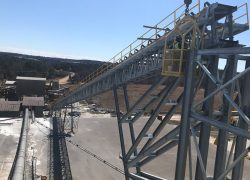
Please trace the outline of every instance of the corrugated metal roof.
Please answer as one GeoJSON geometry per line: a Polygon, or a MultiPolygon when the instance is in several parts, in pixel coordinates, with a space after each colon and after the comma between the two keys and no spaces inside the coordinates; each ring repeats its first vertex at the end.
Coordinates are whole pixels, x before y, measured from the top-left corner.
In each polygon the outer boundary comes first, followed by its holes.
{"type": "Polygon", "coordinates": [[[44,97],[30,97],[24,96],[23,99],[23,101],[22,105],[25,106],[44,106],[44,97]]]}
{"type": "Polygon", "coordinates": [[[0,111],[19,111],[20,107],[20,103],[22,102],[19,101],[0,101],[0,111]]]}
{"type": "Polygon", "coordinates": [[[16,80],[33,80],[42,81],[46,81],[46,78],[36,77],[28,77],[18,76],[17,75],[16,80]]]}

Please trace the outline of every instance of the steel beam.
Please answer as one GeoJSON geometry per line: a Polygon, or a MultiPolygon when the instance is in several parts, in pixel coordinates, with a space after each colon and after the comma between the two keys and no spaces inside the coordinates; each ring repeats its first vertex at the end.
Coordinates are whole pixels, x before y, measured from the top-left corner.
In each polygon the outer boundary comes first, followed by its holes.
{"type": "Polygon", "coordinates": [[[238,136],[248,139],[250,139],[250,132],[242,129],[238,127],[233,126],[229,124],[221,122],[217,120],[211,119],[207,117],[206,117],[194,112],[192,112],[190,116],[196,120],[203,122],[205,122],[205,123],[218,128],[219,129],[221,129],[225,131],[230,132],[238,136]]]}
{"type": "MultiPolygon", "coordinates": [[[[129,109],[129,102],[127,89],[127,85],[125,84],[124,83],[123,88],[124,98],[127,112],[129,109]]],[[[135,142],[135,138],[134,127],[132,122],[130,122],[129,125],[130,133],[132,144],[132,146],[135,142]]],[[[136,167],[137,174],[139,174],[141,170],[140,169],[139,167],[136,167]]],[[[134,152],[134,156],[137,156],[138,152],[137,151],[137,147],[134,152]]]]}
{"type": "Polygon", "coordinates": [[[151,145],[158,136],[163,129],[170,120],[172,116],[173,116],[176,111],[177,107],[178,109],[179,103],[181,103],[182,102],[183,92],[180,97],[177,100],[177,105],[176,105],[172,107],[171,108],[167,113],[164,118],[157,127],[154,131],[153,133],[153,137],[147,141],[141,150],[142,153],[149,145],[151,145]]]}
{"type": "Polygon", "coordinates": [[[194,108],[198,107],[198,105],[202,104],[204,102],[215,95],[216,94],[224,89],[229,86],[237,80],[246,74],[250,72],[250,67],[249,67],[242,72],[236,75],[231,79],[226,82],[211,93],[203,99],[195,104],[193,107],[194,108]]]}
{"type": "Polygon", "coordinates": [[[227,174],[242,161],[245,161],[243,160],[248,153],[249,151],[250,153],[250,146],[239,155],[238,156],[230,166],[222,173],[218,179],[219,180],[220,180],[224,179],[227,174]]]}
{"type": "Polygon", "coordinates": [[[125,160],[125,156],[126,154],[125,145],[123,132],[122,123],[121,124],[120,120],[121,119],[120,114],[119,101],[117,93],[117,89],[118,88],[114,87],[113,91],[115,102],[116,111],[117,117],[118,126],[120,141],[122,154],[122,158],[124,167],[125,179],[128,180],[129,180],[129,173],[125,160]]]}
{"type": "Polygon", "coordinates": [[[136,174],[132,173],[129,174],[130,178],[132,178],[134,180],[150,180],[147,178],[145,178],[136,174]]]}
{"type": "Polygon", "coordinates": [[[166,81],[167,78],[165,77],[163,78],[161,78],[152,85],[151,86],[143,95],[144,96],[142,96],[136,101],[132,107],[130,107],[126,114],[122,116],[121,121],[121,122],[125,122],[127,119],[127,118],[131,116],[131,115],[145,99],[145,97],[149,96],[157,87],[157,86],[161,84],[165,81],[166,81]]]}
{"type": "Polygon", "coordinates": [[[198,50],[197,53],[199,55],[213,55],[224,54],[231,55],[246,54],[250,54],[250,47],[233,47],[231,48],[224,48],[212,49],[208,49],[198,50]]]}
{"type": "Polygon", "coordinates": [[[154,29],[159,30],[163,30],[167,31],[167,29],[166,28],[162,28],[155,26],[151,26],[143,25],[144,28],[154,29]]]}
{"type": "MultiPolygon", "coordinates": [[[[242,82],[242,88],[239,90],[242,92],[237,92],[242,94],[242,97],[238,97],[240,98],[240,102],[243,102],[240,105],[242,109],[246,114],[249,118],[250,116],[250,100],[249,96],[250,88],[250,73],[247,73],[245,77],[242,82]]],[[[236,145],[235,149],[234,160],[236,160],[243,152],[246,146],[246,143],[247,139],[239,136],[237,136],[236,141],[236,145]]],[[[243,158],[233,169],[232,174],[232,180],[240,180],[243,178],[244,160],[243,158]]],[[[242,129],[247,131],[248,130],[248,126],[242,117],[241,116],[238,123],[238,127],[242,129]]],[[[246,63],[246,68],[250,67],[250,61],[249,61],[247,62],[246,63]]]]}
{"type": "Polygon", "coordinates": [[[153,175],[145,172],[141,172],[141,174],[142,176],[151,180],[166,180],[166,179],[153,175]]]}
{"type": "Polygon", "coordinates": [[[179,142],[177,155],[177,159],[175,173],[175,180],[183,180],[185,177],[186,163],[187,153],[189,138],[190,121],[190,117],[189,119],[192,104],[193,94],[194,91],[193,82],[194,60],[196,56],[196,52],[195,51],[191,51],[190,53],[190,57],[188,58],[188,62],[186,66],[185,73],[186,74],[185,78],[184,95],[182,108],[182,112],[180,126],[181,126],[179,138],[179,142]]]}
{"type": "Polygon", "coordinates": [[[175,139],[179,132],[180,126],[178,126],[175,128],[167,134],[165,135],[152,145],[147,149],[142,152],[140,152],[140,154],[134,159],[129,162],[128,161],[128,166],[130,167],[135,166],[137,162],[138,162],[147,156],[148,156],[167,142],[171,140],[175,139]]]}
{"type": "MultiPolygon", "coordinates": [[[[216,154],[215,168],[214,171],[214,178],[218,178],[223,172],[225,169],[227,152],[228,142],[228,133],[227,131],[223,129],[219,129],[218,138],[218,142],[216,154]]],[[[227,61],[227,63],[225,73],[226,73],[225,77],[224,82],[226,82],[230,80],[235,76],[237,67],[237,59],[235,59],[235,56],[231,56],[227,61]]],[[[231,116],[232,107],[228,101],[224,98],[223,99],[223,104],[222,109],[223,115],[220,119],[219,121],[224,123],[227,124],[229,123],[231,116]]],[[[234,96],[235,83],[232,83],[231,86],[229,86],[224,90],[227,91],[229,96],[232,97],[234,96]]]]}
{"type": "MultiPolygon", "coordinates": [[[[135,114],[135,116],[129,120],[133,122],[133,123],[137,120],[148,110],[155,104],[153,103],[156,103],[163,98],[163,96],[166,90],[170,88],[168,87],[165,87],[164,89],[160,91],[157,95],[150,95],[154,97],[150,97],[152,98],[147,104],[142,107],[140,108],[142,109],[137,109],[139,112],[135,114]]],[[[172,84],[169,86],[171,87],[173,83],[176,83],[176,82],[172,82],[172,84]]],[[[146,98],[150,98],[148,97],[143,97],[146,98]]]]}
{"type": "MultiPolygon", "coordinates": [[[[190,127],[198,157],[196,163],[195,180],[206,179],[212,179],[206,177],[206,169],[209,147],[209,139],[212,125],[219,128],[219,140],[216,157],[214,179],[220,178],[233,169],[233,180],[237,180],[242,178],[242,171],[244,163],[241,157],[244,149],[246,139],[250,139],[250,133],[245,127],[245,122],[249,122],[248,111],[249,107],[238,105],[233,99],[235,81],[241,79],[245,75],[249,75],[250,67],[236,76],[236,64],[240,57],[249,62],[249,57],[240,54],[250,54],[250,47],[237,47],[223,48],[236,44],[233,40],[233,36],[242,32],[250,27],[246,24],[241,24],[233,23],[232,14],[238,8],[217,3],[211,5],[207,3],[207,7],[201,12],[206,16],[194,16],[198,35],[193,37],[192,42],[197,42],[196,47],[197,51],[191,51],[190,57],[185,60],[186,69],[184,74],[185,80],[184,94],[182,106],[182,113],[180,125],[173,130],[156,141],[157,138],[176,110],[177,106],[173,106],[153,132],[153,136],[144,145],[138,154],[138,147],[159,114],[160,110],[166,99],[176,87],[171,83],[171,87],[167,87],[159,92],[155,97],[151,97],[152,93],[156,90],[157,86],[163,83],[167,78],[165,77],[161,79],[149,88],[138,100],[135,104],[130,107],[128,97],[126,86],[128,82],[140,80],[155,73],[158,75],[162,67],[163,49],[165,44],[170,45],[177,35],[176,31],[171,31],[158,38],[157,31],[165,29],[157,26],[145,26],[156,32],[150,39],[146,35],[139,38],[143,42],[134,49],[132,49],[132,45],[128,46],[129,52],[123,57],[118,54],[118,59],[114,58],[114,64],[110,66],[111,68],[104,69],[99,76],[87,81],[74,92],[57,102],[54,108],[59,109],[67,104],[82,100],[112,89],[114,92],[122,156],[126,179],[162,179],[158,177],[141,171],[140,167],[144,165],[164,153],[178,143],[177,159],[175,173],[175,180],[183,180],[185,177],[187,157],[189,153],[189,176],[192,180],[192,165],[190,137],[190,127]],[[195,59],[199,59],[198,63],[208,78],[207,83],[199,83],[205,86],[205,98],[193,106],[193,96],[198,93],[199,85],[194,87],[195,82],[194,73],[195,66],[194,63],[195,59]],[[225,169],[225,164],[227,144],[227,137],[228,133],[232,133],[237,136],[237,142],[234,160],[240,166],[229,166],[225,169]],[[223,90],[223,106],[222,117],[220,121],[212,119],[213,115],[213,101],[214,95],[223,90]],[[152,107],[154,104],[156,108],[136,138],[134,131],[133,123],[138,120],[147,109],[152,107]],[[223,80],[224,84],[220,84],[219,74],[217,77],[218,59],[219,57],[227,58],[226,78],[223,80]],[[119,101],[117,95],[117,87],[123,86],[123,90],[127,112],[121,117],[119,106],[119,101]],[[239,122],[239,127],[233,126],[228,123],[228,120],[231,115],[231,105],[234,106],[242,117],[239,122]],[[122,123],[128,123],[132,145],[126,154],[122,123]],[[196,120],[202,124],[194,127],[200,128],[200,133],[196,133],[190,123],[197,124],[196,120]],[[130,168],[136,167],[136,174],[129,172],[130,168]],[[226,23],[220,23],[217,21],[226,17],[226,23]],[[201,113],[197,107],[203,104],[201,113]],[[198,134],[200,135],[198,145],[197,138],[198,134]],[[211,25],[211,29],[206,28],[211,25]],[[130,155],[134,154],[133,159],[130,155]]],[[[190,26],[185,24],[183,30],[191,28],[190,26]]],[[[249,87],[242,87],[242,93],[244,88],[249,92],[249,87]]],[[[181,102],[182,97],[179,97],[177,103],[181,102]]],[[[178,78],[169,78],[176,82],[178,78]]],[[[248,78],[246,84],[250,81],[248,78]]],[[[134,169],[130,172],[135,172],[134,169]]]]}
{"type": "Polygon", "coordinates": [[[176,140],[174,140],[170,142],[166,145],[154,152],[152,153],[155,155],[151,156],[150,156],[146,158],[142,161],[139,163],[138,162],[138,166],[140,166],[140,167],[148,163],[161,155],[167,151],[171,149],[177,145],[178,143],[178,141],[176,140]]]}
{"type": "MultiPolygon", "coordinates": [[[[202,179],[206,180],[207,179],[205,167],[203,161],[200,150],[198,145],[198,141],[197,141],[195,132],[191,124],[191,132],[195,146],[196,151],[197,155],[197,161],[199,162],[200,170],[201,168],[202,179]]],[[[190,144],[189,145],[190,147],[190,144]]]]}
{"type": "MultiPolygon", "coordinates": [[[[199,147],[204,167],[206,170],[208,154],[209,146],[209,142],[211,127],[209,124],[203,123],[201,125],[199,143],[199,147]]],[[[214,100],[213,98],[209,98],[204,104],[202,108],[205,114],[210,118],[212,117],[213,111],[213,106],[214,100]]],[[[215,56],[213,56],[209,58],[209,60],[211,63],[208,68],[211,72],[211,75],[217,77],[218,62],[218,58],[215,56]]],[[[216,87],[213,83],[217,83],[217,79],[215,82],[210,79],[208,79],[207,82],[207,88],[206,86],[204,95],[205,97],[213,91],[216,87]]],[[[203,178],[203,175],[200,162],[197,160],[196,166],[195,177],[196,180],[199,180],[203,178]]]]}
{"type": "Polygon", "coordinates": [[[162,96],[159,103],[158,104],[153,113],[141,131],[135,141],[135,142],[128,151],[126,155],[125,161],[128,161],[131,155],[134,151],[151,126],[154,122],[161,109],[161,108],[164,104],[167,97],[174,91],[176,87],[179,83],[179,80],[176,80],[173,85],[167,88],[162,95],[162,96]]]}
{"type": "MultiPolygon", "coordinates": [[[[108,90],[112,89],[114,85],[121,85],[128,82],[142,77],[149,74],[154,74],[158,69],[158,71],[162,68],[162,64],[160,56],[158,56],[152,60],[153,64],[148,62],[147,57],[156,55],[160,50],[162,55],[162,50],[165,44],[165,40],[169,44],[171,44],[177,34],[173,31],[170,31],[167,36],[163,36],[159,38],[155,41],[147,46],[143,47],[144,45],[142,43],[142,48],[137,52],[130,56],[125,60],[115,62],[114,68],[110,69],[103,70],[102,74],[91,81],[89,81],[78,88],[78,90],[65,97],[57,102],[56,103],[53,108],[58,110],[68,104],[74,103],[101,93],[108,90]],[[145,64],[140,64],[140,61],[144,61],[148,63],[145,64]]],[[[218,8],[221,9],[216,2],[208,7],[211,8],[206,17],[200,15],[197,20],[197,27],[208,26],[215,21],[210,17],[214,17],[216,12],[214,11],[218,8]]],[[[223,50],[225,55],[227,53],[231,54],[234,53],[243,54],[247,53],[250,54],[249,48],[245,48],[241,49],[240,48],[236,49],[224,49],[216,51],[209,49],[203,50],[199,50],[199,54],[215,55],[219,53],[223,54],[223,50]]],[[[246,31],[249,27],[245,24],[239,27],[238,24],[233,24],[232,31],[233,35],[246,31]]],[[[221,19],[227,16],[231,11],[223,11],[217,19],[221,19]]],[[[206,46],[203,48],[210,48],[211,44],[210,39],[204,39],[206,46]]],[[[229,37],[229,31],[227,27],[224,37],[225,39],[229,37]]],[[[223,33],[219,28],[215,30],[218,35],[223,33]]],[[[224,8],[230,6],[223,6],[224,8]]],[[[210,34],[209,30],[207,33],[210,34]]]]}

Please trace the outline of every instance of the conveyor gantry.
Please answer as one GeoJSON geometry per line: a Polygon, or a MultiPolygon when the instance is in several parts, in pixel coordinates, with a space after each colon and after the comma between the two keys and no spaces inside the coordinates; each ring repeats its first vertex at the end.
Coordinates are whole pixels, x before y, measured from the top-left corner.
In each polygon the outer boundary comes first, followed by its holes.
{"type": "MultiPolygon", "coordinates": [[[[191,7],[189,16],[184,13],[185,4],[180,7],[153,27],[146,26],[149,30],[108,62],[85,79],[82,84],[69,94],[55,102],[53,111],[58,111],[68,105],[91,97],[108,90],[113,90],[115,103],[121,148],[121,157],[124,167],[125,179],[154,180],[163,180],[163,178],[143,171],[145,165],[177,146],[177,154],[175,170],[175,175],[168,172],[169,179],[181,180],[189,178],[198,180],[205,179],[223,180],[228,175],[234,180],[241,180],[243,176],[244,164],[244,156],[250,151],[250,147],[246,148],[246,141],[250,139],[249,127],[250,123],[250,98],[248,94],[250,90],[250,48],[239,44],[239,42],[234,40],[234,36],[249,29],[248,12],[247,3],[240,6],[232,6],[216,3],[210,4],[206,2],[200,11],[200,1],[191,7]],[[181,48],[188,50],[183,68],[179,68],[178,73],[169,72],[169,68],[164,68],[164,62],[175,59],[169,55],[170,48],[177,36],[181,36],[183,40],[187,41],[188,46],[181,48]],[[130,81],[139,80],[154,74],[158,77],[149,89],[133,104],[129,103],[127,85],[130,81]],[[218,129],[218,142],[215,161],[213,165],[213,175],[207,171],[210,134],[214,129],[218,129]],[[181,120],[173,129],[167,132],[163,130],[181,105],[181,120]],[[149,118],[145,121],[143,126],[135,134],[134,125],[145,112],[150,112],[149,118]],[[117,88],[122,88],[126,107],[125,115],[120,113],[120,100],[117,94],[117,88]],[[239,120],[234,125],[230,124],[232,113],[232,107],[238,111],[239,120]],[[237,73],[236,68],[239,60],[245,61],[245,68],[243,72],[237,73]],[[169,107],[164,117],[158,122],[157,117],[165,105],[169,107]],[[218,66],[219,58],[226,59],[226,66],[220,71],[218,66]],[[184,79],[184,87],[174,99],[170,99],[178,86],[183,85],[184,79]],[[228,156],[228,148],[229,133],[233,138],[234,143],[228,156]],[[201,88],[205,90],[198,103],[196,98],[201,88]],[[130,144],[125,143],[125,133],[129,133],[131,140],[130,144]],[[215,109],[221,111],[216,120],[213,115],[215,109]],[[129,125],[129,131],[122,131],[125,125],[129,125]],[[223,100],[214,107],[215,99],[223,100]],[[195,154],[196,161],[191,160],[195,154]],[[161,76],[161,68],[163,74],[168,76],[161,76]]],[[[173,163],[166,160],[166,164],[174,167],[173,163]]],[[[183,66],[183,61],[178,64],[183,66]]]]}
{"type": "MultiPolygon", "coordinates": [[[[180,19],[184,17],[184,13],[180,13],[184,9],[185,5],[182,5],[150,29],[139,38],[116,55],[108,62],[99,68],[98,70],[91,74],[83,80],[83,84],[74,89],[69,95],[55,102],[54,109],[58,109],[72,103],[77,102],[108,90],[120,85],[136,79],[143,79],[143,77],[154,73],[159,73],[162,65],[163,48],[166,40],[170,45],[176,35],[172,30],[174,29],[175,25],[180,19]]],[[[205,15],[207,7],[200,12],[200,4],[199,2],[190,8],[190,12],[197,13],[197,23],[200,27],[205,24],[208,26],[215,21],[225,18],[226,14],[231,11],[230,6],[220,4],[216,3],[209,6],[209,11],[206,17],[205,15]],[[224,12],[220,10],[224,8],[224,12]]],[[[248,29],[248,24],[233,23],[233,34],[236,35],[248,29]]],[[[224,38],[228,37],[228,31],[227,27],[223,28],[224,25],[219,23],[216,28],[217,33],[223,34],[224,38]]],[[[203,48],[212,48],[209,46],[211,38],[207,36],[205,39],[207,45],[203,48]]],[[[236,6],[231,10],[237,11],[236,6]]],[[[207,32],[208,36],[209,32],[207,32]]]]}

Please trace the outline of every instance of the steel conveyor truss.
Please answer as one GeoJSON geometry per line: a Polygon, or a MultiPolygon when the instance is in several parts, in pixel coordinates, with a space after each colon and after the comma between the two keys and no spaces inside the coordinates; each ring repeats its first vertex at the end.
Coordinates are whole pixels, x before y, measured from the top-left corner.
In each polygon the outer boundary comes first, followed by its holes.
{"type": "Polygon", "coordinates": [[[157,31],[154,36],[138,38],[144,42],[148,41],[147,45],[141,44],[140,48],[132,50],[131,46],[128,54],[124,57],[120,54],[120,59],[113,64],[111,68],[99,71],[93,74],[75,91],[55,103],[54,110],[59,110],[67,105],[93,96],[108,90],[113,90],[116,110],[121,148],[121,158],[123,162],[126,179],[149,179],[158,180],[167,178],[179,180],[190,179],[210,179],[223,180],[229,177],[233,180],[241,180],[244,175],[244,157],[249,152],[250,148],[245,146],[250,137],[249,127],[250,121],[250,99],[248,94],[250,90],[250,48],[240,45],[238,41],[235,41],[234,36],[249,29],[247,4],[240,6],[231,6],[217,3],[211,4],[205,3],[204,8],[197,13],[175,17],[176,13],[171,13],[175,18],[172,29],[165,25],[161,28],[157,25],[150,28],[157,31]],[[170,47],[174,39],[182,34],[182,41],[186,40],[188,45],[186,48],[189,52],[182,72],[178,71],[178,75],[165,77],[159,74],[165,59],[166,47],[170,47]],[[143,79],[146,75],[158,74],[158,80],[133,104],[129,103],[127,84],[132,81],[143,79]],[[175,162],[166,161],[166,166],[174,167],[175,172],[172,176],[166,173],[165,177],[146,172],[148,165],[159,157],[169,152],[176,148],[176,158],[175,162]],[[175,112],[180,108],[181,116],[179,123],[169,131],[165,130],[175,112]],[[126,109],[125,115],[120,112],[121,99],[119,99],[116,92],[122,88],[126,109]],[[215,159],[212,165],[208,163],[210,149],[215,149],[215,159]],[[217,146],[211,147],[210,140],[213,133],[216,133],[217,146]],[[237,72],[237,65],[240,60],[245,62],[242,72],[237,72]],[[163,106],[170,106],[162,119],[157,118],[163,111],[163,106]],[[180,85],[184,87],[175,99],[171,99],[180,85]],[[225,68],[218,67],[219,61],[224,58],[226,63],[225,68]],[[149,118],[142,117],[145,112],[150,112],[149,118]],[[228,144],[229,139],[233,141],[230,152],[228,144]],[[243,16],[234,14],[243,9],[243,16]],[[137,123],[143,121],[143,125],[138,128],[137,123]],[[159,35],[159,30],[164,30],[164,34],[159,35]],[[127,143],[128,133],[131,143],[127,143]],[[185,19],[192,19],[191,23],[185,19]],[[127,126],[129,131],[123,130],[127,126]],[[204,92],[201,97],[200,92],[204,92]],[[232,121],[233,117],[237,120],[232,121]]]}

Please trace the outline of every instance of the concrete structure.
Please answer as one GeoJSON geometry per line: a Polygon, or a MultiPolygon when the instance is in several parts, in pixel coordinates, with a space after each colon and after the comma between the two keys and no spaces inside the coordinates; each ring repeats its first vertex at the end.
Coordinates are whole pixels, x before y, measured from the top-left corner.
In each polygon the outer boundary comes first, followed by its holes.
{"type": "Polygon", "coordinates": [[[28,107],[43,107],[44,105],[44,97],[30,97],[24,96],[23,98],[22,105],[28,107]]]}
{"type": "Polygon", "coordinates": [[[25,77],[17,76],[16,79],[16,91],[19,98],[21,98],[23,96],[44,96],[45,92],[45,88],[46,78],[32,77],[25,77]]]}
{"type": "Polygon", "coordinates": [[[19,101],[9,101],[1,100],[0,103],[0,117],[18,117],[20,113],[19,110],[20,112],[20,106],[21,102],[19,101]]]}
{"type": "Polygon", "coordinates": [[[25,96],[23,97],[22,106],[25,107],[32,107],[34,111],[35,115],[35,117],[43,117],[44,100],[44,97],[29,97],[25,96]]]}

